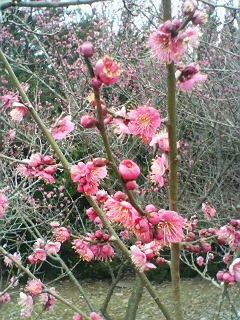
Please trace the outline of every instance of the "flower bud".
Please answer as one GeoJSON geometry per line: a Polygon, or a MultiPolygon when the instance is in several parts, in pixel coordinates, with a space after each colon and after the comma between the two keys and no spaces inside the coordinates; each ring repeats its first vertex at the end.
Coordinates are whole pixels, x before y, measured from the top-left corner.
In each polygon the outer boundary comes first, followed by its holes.
{"type": "Polygon", "coordinates": [[[133,190],[137,188],[138,186],[138,185],[135,180],[131,180],[133,181],[128,181],[126,184],[127,191],[128,190],[133,190]]]}
{"type": "Polygon", "coordinates": [[[128,181],[133,180],[135,180],[140,176],[141,172],[139,167],[134,161],[127,159],[126,159],[122,161],[119,166],[119,170],[120,174],[124,180],[128,181]]]}
{"type": "Polygon", "coordinates": [[[101,167],[106,166],[107,162],[106,158],[102,158],[98,157],[100,158],[94,158],[93,161],[93,165],[96,167],[101,167]]]}
{"type": "Polygon", "coordinates": [[[86,115],[82,117],[81,120],[81,125],[86,128],[92,128],[96,126],[97,124],[97,120],[94,118],[90,116],[86,115]]]}
{"type": "Polygon", "coordinates": [[[81,54],[86,58],[91,58],[93,56],[94,50],[93,44],[90,42],[85,42],[81,45],[80,50],[81,54]]]}
{"type": "Polygon", "coordinates": [[[92,77],[92,82],[91,83],[92,87],[98,88],[98,89],[102,86],[102,82],[98,77],[94,77],[93,79],[92,77]]]}

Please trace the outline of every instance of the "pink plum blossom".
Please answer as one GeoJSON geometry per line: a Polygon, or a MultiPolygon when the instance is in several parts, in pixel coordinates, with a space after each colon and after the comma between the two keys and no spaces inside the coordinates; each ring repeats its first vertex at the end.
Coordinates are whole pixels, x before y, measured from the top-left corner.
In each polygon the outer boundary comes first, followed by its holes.
{"type": "Polygon", "coordinates": [[[76,239],[72,242],[73,246],[73,247],[83,260],[90,262],[93,258],[94,260],[94,254],[90,248],[88,242],[81,239],[76,239]]]}
{"type": "Polygon", "coordinates": [[[102,320],[102,317],[98,314],[95,312],[91,312],[90,315],[90,319],[93,320],[102,320]]]}
{"type": "Polygon", "coordinates": [[[41,280],[37,279],[33,279],[29,281],[28,282],[28,283],[25,289],[25,291],[26,291],[32,294],[33,295],[37,295],[42,293],[43,287],[43,282],[42,284],[41,280]]]}
{"type": "Polygon", "coordinates": [[[208,76],[200,72],[199,71],[199,66],[193,63],[188,66],[179,70],[176,71],[176,74],[177,84],[180,89],[184,91],[193,89],[200,82],[206,81],[207,77],[208,76]]]}
{"type": "Polygon", "coordinates": [[[150,106],[144,105],[142,106],[141,106],[136,109],[132,110],[127,114],[129,119],[128,127],[130,134],[132,134],[148,140],[153,138],[153,137],[156,133],[157,129],[160,127],[161,123],[160,111],[150,106]]]}
{"type": "Polygon", "coordinates": [[[186,224],[186,220],[177,213],[177,212],[162,209],[158,211],[159,218],[160,216],[160,221],[158,225],[157,224],[157,229],[156,238],[161,241],[164,243],[162,244],[176,243],[181,242],[184,236],[183,229],[183,228],[186,224]]]}
{"type": "Polygon", "coordinates": [[[79,162],[77,165],[73,165],[70,170],[71,173],[71,177],[74,182],[78,182],[78,191],[82,193],[82,192],[86,193],[90,195],[94,195],[99,191],[98,187],[101,179],[105,178],[107,174],[107,172],[106,165],[98,166],[100,165],[94,165],[94,162],[90,161],[85,164],[83,162],[79,162]]]}
{"type": "Polygon", "coordinates": [[[240,258],[236,258],[232,263],[229,268],[229,270],[230,274],[234,276],[235,280],[235,281],[240,282],[240,258]]]}
{"type": "MultiPolygon", "coordinates": [[[[164,131],[162,132],[160,132],[153,137],[149,144],[151,146],[153,146],[158,145],[163,151],[168,152],[170,151],[169,141],[168,137],[168,133],[164,131]]],[[[180,146],[180,142],[178,140],[177,144],[177,148],[181,147],[180,146]]]]}
{"type": "Polygon", "coordinates": [[[51,294],[48,293],[42,293],[40,297],[41,297],[41,300],[44,305],[44,310],[48,310],[49,311],[53,310],[56,299],[52,294],[54,294],[56,294],[56,291],[54,287],[53,287],[49,289],[50,293],[53,293],[51,294]]]}
{"type": "Polygon", "coordinates": [[[205,261],[204,257],[200,256],[198,257],[197,257],[196,261],[199,266],[204,266],[205,265],[205,261]]]}
{"type": "Polygon", "coordinates": [[[46,260],[46,252],[45,250],[40,248],[36,248],[33,254],[28,257],[29,262],[34,264],[37,263],[42,262],[46,260]]]}
{"type": "Polygon", "coordinates": [[[186,31],[180,31],[178,30],[181,25],[181,20],[175,19],[171,21],[169,20],[160,25],[157,31],[152,33],[150,36],[149,41],[150,46],[156,56],[162,61],[167,63],[171,63],[172,61],[176,62],[180,61],[181,57],[185,53],[187,49],[189,44],[195,44],[199,34],[199,32],[195,29],[188,28],[186,31]]]}
{"type": "MultiPolygon", "coordinates": [[[[10,254],[10,257],[5,256],[4,259],[4,261],[5,265],[9,267],[9,266],[13,266],[14,262],[11,258],[11,257],[15,259],[17,262],[21,263],[21,255],[19,253],[15,252],[14,254],[10,254]]],[[[16,266],[18,267],[17,264],[16,266]]]]}
{"type": "Polygon", "coordinates": [[[155,269],[157,267],[153,264],[148,262],[147,259],[146,254],[140,250],[138,246],[134,245],[130,247],[131,251],[131,256],[132,260],[135,265],[139,270],[140,272],[147,271],[150,269],[154,268],[155,269]]]}
{"type": "Polygon", "coordinates": [[[110,56],[106,55],[102,58],[96,63],[95,70],[98,77],[105,85],[109,85],[114,84],[118,81],[122,72],[122,70],[119,64],[114,61],[110,56]]]}
{"type": "Polygon", "coordinates": [[[119,166],[119,171],[122,178],[127,181],[134,180],[135,180],[140,176],[141,172],[139,167],[134,161],[127,159],[123,160],[122,160],[119,166]]]}
{"type": "Polygon", "coordinates": [[[8,200],[6,196],[2,190],[0,190],[0,218],[4,216],[5,212],[8,207],[8,200]]]}
{"type": "Polygon", "coordinates": [[[30,159],[25,159],[26,165],[22,164],[18,166],[19,171],[24,175],[30,177],[38,177],[43,178],[46,182],[53,183],[56,181],[52,175],[53,174],[57,171],[57,167],[52,164],[55,164],[55,159],[54,159],[50,156],[43,156],[39,153],[37,153],[31,155],[30,159]],[[49,163],[51,164],[53,165],[49,165],[49,163]]]}
{"type": "Polygon", "coordinates": [[[21,309],[21,316],[28,317],[30,317],[33,310],[34,301],[33,300],[32,296],[26,294],[22,292],[20,292],[20,297],[19,302],[18,302],[21,307],[23,307],[23,309],[21,309]]]}
{"type": "Polygon", "coordinates": [[[63,227],[58,227],[60,228],[55,228],[53,231],[53,232],[55,236],[57,241],[62,242],[64,242],[68,240],[69,239],[70,239],[71,234],[69,230],[67,228],[63,227]]]}
{"type": "Polygon", "coordinates": [[[202,206],[202,211],[205,213],[205,217],[209,220],[210,220],[214,217],[216,213],[216,209],[215,209],[212,207],[207,203],[203,203],[202,206]]]}
{"type": "Polygon", "coordinates": [[[58,126],[53,129],[52,133],[53,137],[57,140],[61,140],[66,138],[68,134],[72,132],[74,129],[74,124],[71,120],[71,116],[65,116],[61,121],[60,119],[58,126]]]}
{"type": "Polygon", "coordinates": [[[150,176],[150,180],[154,183],[160,184],[158,185],[161,187],[163,187],[165,183],[163,176],[168,168],[168,162],[167,158],[165,154],[161,154],[163,155],[161,157],[157,157],[154,161],[153,159],[151,169],[150,176]]]}
{"type": "Polygon", "coordinates": [[[106,211],[106,215],[110,221],[123,224],[124,228],[133,228],[134,224],[134,223],[138,217],[141,218],[141,215],[136,210],[129,202],[125,201],[118,201],[112,198],[109,198],[104,204],[104,208],[106,211]]]}
{"type": "Polygon", "coordinates": [[[27,107],[21,103],[17,102],[14,102],[12,105],[13,109],[11,110],[9,114],[13,121],[20,122],[23,120],[23,119],[28,113],[29,112],[27,107]]]}
{"type": "Polygon", "coordinates": [[[79,314],[77,314],[73,316],[72,320],[84,320],[82,316],[79,314]]]}
{"type": "Polygon", "coordinates": [[[47,253],[53,255],[51,254],[56,254],[60,251],[61,245],[61,243],[59,242],[53,242],[49,241],[45,246],[45,249],[47,253]]]}
{"type": "Polygon", "coordinates": [[[7,304],[11,302],[11,298],[9,294],[6,292],[5,293],[1,295],[0,293],[0,307],[1,305],[2,304],[7,304]]]}

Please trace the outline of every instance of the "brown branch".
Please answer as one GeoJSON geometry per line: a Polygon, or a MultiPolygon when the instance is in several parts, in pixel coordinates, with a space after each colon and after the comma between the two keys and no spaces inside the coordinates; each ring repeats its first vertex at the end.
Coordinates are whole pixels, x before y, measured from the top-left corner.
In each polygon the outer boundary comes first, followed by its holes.
{"type": "Polygon", "coordinates": [[[66,7],[78,5],[82,5],[86,4],[90,5],[97,2],[102,2],[106,0],[77,0],[57,2],[52,2],[38,1],[40,2],[34,1],[29,1],[27,2],[23,1],[17,2],[13,0],[2,4],[0,6],[0,10],[3,10],[12,7],[21,7],[40,8],[53,8],[66,7]]]}

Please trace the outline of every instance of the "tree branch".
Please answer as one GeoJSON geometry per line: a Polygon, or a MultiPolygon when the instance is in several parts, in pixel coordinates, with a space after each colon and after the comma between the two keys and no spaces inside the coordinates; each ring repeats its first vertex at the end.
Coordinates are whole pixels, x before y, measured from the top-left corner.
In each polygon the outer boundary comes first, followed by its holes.
{"type": "Polygon", "coordinates": [[[71,6],[82,5],[86,4],[90,5],[97,2],[102,2],[107,0],[82,0],[62,1],[58,2],[32,1],[27,1],[29,2],[22,1],[18,2],[13,0],[14,1],[9,1],[0,5],[0,10],[3,10],[12,7],[21,7],[40,8],[52,8],[67,7],[71,6]]]}

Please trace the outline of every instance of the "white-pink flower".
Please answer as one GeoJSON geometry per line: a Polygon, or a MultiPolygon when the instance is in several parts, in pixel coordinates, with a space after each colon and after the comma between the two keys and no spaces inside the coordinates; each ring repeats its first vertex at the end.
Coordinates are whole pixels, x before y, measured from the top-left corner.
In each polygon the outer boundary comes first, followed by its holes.
{"type": "Polygon", "coordinates": [[[136,267],[138,268],[140,272],[147,271],[152,268],[156,269],[156,267],[154,264],[150,263],[147,261],[147,257],[145,253],[140,250],[136,245],[134,245],[130,247],[131,253],[131,258],[136,267]]]}
{"type": "Polygon", "coordinates": [[[234,276],[235,280],[235,281],[240,282],[240,258],[236,258],[232,263],[229,268],[229,270],[230,274],[234,276]]]}
{"type": "Polygon", "coordinates": [[[180,70],[177,70],[175,75],[177,80],[177,85],[180,89],[184,91],[193,89],[200,82],[206,81],[207,77],[207,75],[200,72],[199,71],[199,66],[193,63],[188,66],[184,68],[180,68],[180,70]]]}
{"type": "Polygon", "coordinates": [[[0,217],[3,217],[5,212],[8,207],[8,200],[6,196],[5,195],[1,189],[0,192],[0,217]]]}
{"type": "Polygon", "coordinates": [[[207,203],[203,203],[202,206],[202,211],[205,213],[205,217],[209,220],[210,220],[214,217],[216,213],[216,209],[215,209],[212,207],[207,203]]]}
{"type": "Polygon", "coordinates": [[[60,120],[58,125],[53,129],[52,133],[53,137],[57,140],[61,140],[66,138],[68,134],[72,132],[74,129],[74,124],[71,120],[71,116],[66,116],[61,120],[60,120]]]}
{"type": "Polygon", "coordinates": [[[18,302],[21,307],[23,307],[23,309],[21,309],[21,316],[28,317],[30,317],[33,310],[34,301],[33,300],[32,296],[26,294],[22,292],[20,292],[20,297],[19,302],[18,302]]]}
{"type": "Polygon", "coordinates": [[[162,156],[155,159],[152,163],[150,175],[150,180],[155,183],[159,184],[160,187],[163,187],[165,183],[165,181],[163,177],[168,167],[168,162],[167,158],[165,154],[162,155],[162,156]]]}
{"type": "Polygon", "coordinates": [[[17,102],[14,102],[12,105],[13,109],[9,113],[12,119],[13,120],[17,122],[21,122],[23,119],[28,113],[29,112],[27,107],[21,103],[17,102]]]}
{"type": "Polygon", "coordinates": [[[48,254],[55,254],[59,252],[61,247],[61,243],[59,242],[53,242],[49,241],[45,246],[45,250],[46,250],[48,254]]]}

